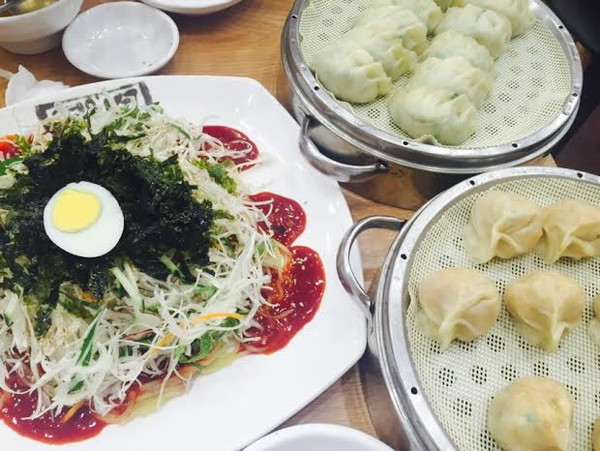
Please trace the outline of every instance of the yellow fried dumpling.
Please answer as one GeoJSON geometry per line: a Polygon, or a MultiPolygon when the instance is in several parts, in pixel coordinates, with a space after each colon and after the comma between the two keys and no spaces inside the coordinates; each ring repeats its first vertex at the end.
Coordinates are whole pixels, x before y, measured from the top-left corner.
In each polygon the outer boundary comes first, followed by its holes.
{"type": "Polygon", "coordinates": [[[418,300],[420,307],[417,313],[417,324],[424,333],[439,343],[442,350],[446,349],[454,339],[468,343],[484,334],[493,326],[497,319],[501,308],[501,298],[492,280],[476,270],[461,268],[446,268],[426,276],[418,285],[418,300]]]}
{"type": "Polygon", "coordinates": [[[569,276],[553,271],[535,271],[512,281],[507,285],[504,297],[506,308],[512,316],[518,331],[532,345],[540,347],[549,352],[555,351],[563,334],[580,322],[583,312],[585,301],[585,293],[579,284],[569,276]]]}
{"type": "Polygon", "coordinates": [[[542,227],[544,233],[540,242],[540,246],[547,261],[553,263],[561,257],[569,257],[575,259],[600,256],[600,208],[587,202],[578,200],[561,200],[544,209],[542,217],[542,227]]]}
{"type": "Polygon", "coordinates": [[[488,428],[492,436],[505,451],[539,451],[543,450],[566,451],[569,445],[572,427],[573,405],[571,397],[563,385],[553,379],[542,377],[524,377],[503,388],[493,399],[488,410],[488,428]]]}
{"type": "Polygon", "coordinates": [[[475,201],[472,207],[468,224],[465,230],[465,246],[468,253],[473,260],[478,263],[484,263],[495,257],[506,259],[515,257],[526,253],[534,248],[542,235],[542,229],[540,219],[541,207],[528,199],[518,194],[498,191],[489,191],[475,201]]]}

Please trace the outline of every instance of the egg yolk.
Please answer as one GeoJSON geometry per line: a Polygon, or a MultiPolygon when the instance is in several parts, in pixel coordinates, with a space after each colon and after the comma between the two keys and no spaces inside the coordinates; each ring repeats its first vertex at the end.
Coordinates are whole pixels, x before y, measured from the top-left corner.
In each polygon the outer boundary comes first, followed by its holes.
{"type": "Polygon", "coordinates": [[[101,202],[94,194],[76,189],[65,189],[56,199],[52,212],[52,223],[60,232],[79,232],[89,227],[97,221],[100,216],[101,210],[101,202]]]}

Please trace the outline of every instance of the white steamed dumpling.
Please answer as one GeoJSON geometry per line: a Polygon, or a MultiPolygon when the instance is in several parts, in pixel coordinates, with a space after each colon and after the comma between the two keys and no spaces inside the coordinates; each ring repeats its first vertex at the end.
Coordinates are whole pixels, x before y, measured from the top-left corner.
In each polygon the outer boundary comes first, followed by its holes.
{"type": "Polygon", "coordinates": [[[418,300],[420,307],[417,313],[417,324],[425,334],[438,342],[444,351],[454,339],[469,342],[484,334],[496,323],[501,307],[501,298],[493,281],[476,270],[461,268],[450,268],[440,270],[425,277],[418,285],[418,300]]]}
{"type": "Polygon", "coordinates": [[[510,20],[512,29],[512,38],[522,34],[527,31],[533,26],[535,19],[529,8],[529,0],[463,0],[468,4],[476,5],[482,8],[493,10],[505,16],[510,20]]]}
{"type": "Polygon", "coordinates": [[[466,95],[461,95],[447,89],[423,87],[412,89],[398,89],[390,99],[389,110],[392,120],[405,132],[413,138],[427,140],[431,137],[435,138],[439,143],[447,145],[459,145],[469,138],[476,130],[477,120],[477,112],[472,103],[466,95]]]}
{"type": "Polygon", "coordinates": [[[388,94],[392,88],[392,82],[385,72],[382,63],[374,60],[368,52],[356,44],[350,41],[338,41],[315,55],[312,62],[312,67],[322,85],[338,99],[356,103],[365,103],[375,100],[378,96],[388,94]]]}
{"type": "Polygon", "coordinates": [[[569,447],[572,426],[573,412],[573,403],[571,397],[563,385],[552,379],[545,377],[528,376],[519,379],[505,387],[496,394],[490,403],[487,421],[490,434],[505,451],[539,451],[543,450],[566,451],[569,447]]]}
{"type": "Polygon", "coordinates": [[[427,30],[425,26],[411,11],[399,9],[394,6],[374,9],[367,14],[360,16],[355,27],[351,29],[338,40],[314,55],[311,66],[320,82],[338,99],[354,103],[368,103],[380,96],[390,93],[393,82],[416,65],[418,59],[414,49],[425,46],[427,30]]]}
{"type": "Polygon", "coordinates": [[[406,72],[411,71],[416,64],[418,59],[416,53],[403,47],[402,37],[386,29],[376,22],[370,22],[352,29],[344,35],[343,39],[353,42],[369,53],[375,61],[381,62],[385,73],[394,81],[396,80],[406,72]]]}
{"type": "Polygon", "coordinates": [[[396,37],[402,39],[403,46],[408,50],[419,52],[426,46],[427,32],[427,27],[412,11],[399,6],[391,5],[371,8],[358,16],[356,22],[355,27],[367,26],[374,27],[378,30],[385,30],[391,33],[396,37]]]}
{"type": "Polygon", "coordinates": [[[472,65],[464,58],[460,56],[455,56],[443,59],[433,57],[429,58],[419,65],[414,74],[409,81],[407,87],[410,90],[419,87],[446,89],[454,93],[466,95],[471,101],[476,108],[480,107],[488,97],[493,87],[493,80],[489,74],[472,65]]]}
{"type": "Polygon", "coordinates": [[[547,261],[554,262],[562,257],[569,257],[575,259],[600,256],[600,208],[587,202],[578,200],[563,200],[555,203],[545,209],[542,216],[543,235],[540,244],[543,253],[547,261]]]}
{"type": "Polygon", "coordinates": [[[503,15],[489,9],[484,9],[477,6],[469,4],[463,7],[453,7],[449,8],[440,24],[435,30],[435,34],[438,35],[449,30],[453,30],[472,37],[479,43],[488,49],[492,57],[497,58],[504,52],[506,45],[510,40],[512,35],[512,27],[510,21],[503,15]]]}
{"type": "Polygon", "coordinates": [[[460,56],[468,60],[474,66],[486,72],[491,73],[494,63],[494,61],[486,47],[480,44],[471,37],[453,30],[449,30],[435,37],[432,41],[430,45],[425,51],[423,55],[424,58],[435,57],[443,59],[460,56]]]}
{"type": "Polygon", "coordinates": [[[484,263],[495,257],[506,259],[515,257],[526,253],[535,247],[542,235],[541,214],[541,207],[528,199],[518,194],[492,190],[477,199],[473,204],[465,231],[465,246],[468,253],[473,260],[478,263],[484,263]]]}
{"type": "Polygon", "coordinates": [[[429,32],[432,32],[438,25],[442,19],[443,15],[443,12],[434,0],[372,0],[371,5],[375,7],[382,6],[394,5],[411,11],[426,25],[429,32]]]}
{"type": "Polygon", "coordinates": [[[580,322],[583,312],[585,301],[585,293],[579,284],[570,277],[555,271],[535,271],[512,281],[507,285],[504,297],[506,308],[513,318],[518,331],[528,342],[549,352],[557,350],[561,337],[570,329],[574,327],[580,322]]]}

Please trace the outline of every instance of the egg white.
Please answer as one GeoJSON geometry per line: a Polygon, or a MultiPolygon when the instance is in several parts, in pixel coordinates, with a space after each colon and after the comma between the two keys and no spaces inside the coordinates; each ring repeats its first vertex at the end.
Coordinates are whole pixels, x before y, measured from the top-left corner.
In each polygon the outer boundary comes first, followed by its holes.
{"type": "Polygon", "coordinates": [[[84,181],[68,184],[52,196],[44,209],[44,228],[47,235],[54,244],[65,251],[77,256],[90,258],[102,256],[114,248],[121,238],[124,228],[124,217],[118,202],[110,192],[102,186],[84,181]],[[55,227],[52,221],[52,211],[59,196],[66,189],[75,189],[95,195],[101,204],[101,210],[99,218],[92,225],[85,229],[77,232],[62,232],[55,227]]]}

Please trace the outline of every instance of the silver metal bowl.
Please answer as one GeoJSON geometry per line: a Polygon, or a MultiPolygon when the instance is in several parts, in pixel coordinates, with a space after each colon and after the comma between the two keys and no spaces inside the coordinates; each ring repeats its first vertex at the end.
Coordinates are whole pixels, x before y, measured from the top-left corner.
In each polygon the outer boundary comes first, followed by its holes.
{"type": "Polygon", "coordinates": [[[516,180],[529,180],[533,183],[542,179],[549,179],[575,181],[579,183],[600,186],[600,177],[582,172],[559,168],[526,167],[497,170],[473,177],[436,196],[425,205],[408,221],[390,217],[370,217],[356,223],[346,234],[342,241],[337,260],[338,273],[343,285],[365,312],[369,322],[368,350],[361,364],[365,385],[367,403],[373,423],[379,436],[395,449],[408,450],[431,450],[450,451],[458,449],[435,415],[430,400],[425,395],[420,377],[415,367],[407,332],[407,311],[411,301],[408,287],[415,254],[433,222],[456,204],[467,197],[494,187],[501,183],[516,180]],[[367,294],[355,277],[350,266],[350,254],[356,239],[364,230],[383,228],[400,231],[391,247],[381,269],[374,296],[367,294]]]}
{"type": "Polygon", "coordinates": [[[448,187],[448,175],[453,175],[452,182],[482,172],[524,164],[548,153],[569,129],[577,113],[582,86],[582,71],[580,57],[571,35],[552,11],[539,0],[532,0],[532,11],[549,28],[560,44],[570,64],[572,85],[571,93],[565,98],[560,115],[547,125],[529,136],[501,146],[472,149],[462,149],[458,153],[452,148],[422,143],[390,134],[364,121],[345,108],[320,86],[305,60],[301,50],[300,19],[310,0],[296,0],[284,26],[281,46],[283,78],[289,83],[289,87],[279,89],[284,101],[301,125],[300,148],[304,155],[316,168],[340,182],[364,182],[372,178],[381,179],[383,174],[395,172],[392,192],[367,189],[367,196],[382,202],[407,208],[419,206],[433,195],[448,187]],[[443,174],[440,181],[430,175],[425,189],[419,187],[417,182],[427,174],[443,174]]]}

